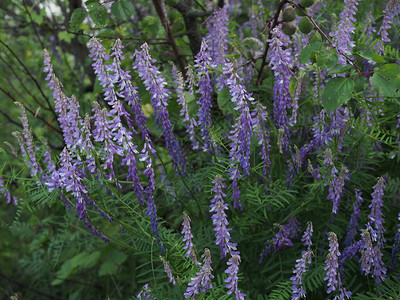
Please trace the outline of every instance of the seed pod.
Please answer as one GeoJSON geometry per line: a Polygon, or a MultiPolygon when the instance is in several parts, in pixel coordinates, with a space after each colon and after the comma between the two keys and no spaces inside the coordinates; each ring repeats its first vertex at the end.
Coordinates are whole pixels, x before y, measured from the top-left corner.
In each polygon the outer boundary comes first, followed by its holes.
{"type": "Polygon", "coordinates": [[[307,34],[311,32],[312,31],[314,26],[313,25],[311,21],[306,17],[302,17],[299,23],[299,29],[303,34],[307,34]]]}
{"type": "Polygon", "coordinates": [[[315,0],[301,0],[300,3],[300,5],[304,7],[308,7],[312,6],[315,2],[315,0]]]}
{"type": "Polygon", "coordinates": [[[282,25],[282,32],[286,35],[290,36],[294,34],[297,30],[297,26],[292,22],[284,22],[282,25]]]}
{"type": "Polygon", "coordinates": [[[282,18],[284,22],[290,22],[296,19],[296,13],[294,8],[292,7],[287,7],[283,12],[283,18],[282,18]]]}
{"type": "MultiPolygon", "coordinates": [[[[295,10],[296,14],[299,16],[305,16],[305,15],[300,9],[296,7],[295,10]]],[[[302,9],[307,13],[307,9],[305,8],[302,9]]]]}
{"type": "Polygon", "coordinates": [[[309,40],[310,44],[316,42],[322,42],[322,38],[319,32],[317,31],[313,31],[309,36],[309,40]]]}

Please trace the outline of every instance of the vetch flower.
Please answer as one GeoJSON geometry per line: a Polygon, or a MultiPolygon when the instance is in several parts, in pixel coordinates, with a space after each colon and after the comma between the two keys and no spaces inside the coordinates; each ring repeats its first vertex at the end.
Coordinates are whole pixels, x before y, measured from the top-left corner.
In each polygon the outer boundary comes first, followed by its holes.
{"type": "Polygon", "coordinates": [[[227,283],[226,287],[228,290],[227,294],[230,295],[234,292],[235,298],[237,300],[243,300],[246,295],[246,294],[240,292],[238,285],[239,278],[238,277],[239,266],[241,259],[239,253],[235,254],[233,254],[230,258],[227,263],[228,267],[225,271],[229,276],[223,281],[227,283]]]}
{"type": "Polygon", "coordinates": [[[355,241],[355,237],[358,232],[360,228],[358,224],[358,220],[361,216],[361,214],[360,207],[363,202],[362,193],[359,189],[355,189],[355,196],[356,200],[354,204],[353,205],[353,213],[350,220],[349,224],[347,228],[346,236],[344,241],[344,245],[347,247],[351,246],[355,241]]]}
{"type": "Polygon", "coordinates": [[[382,24],[378,32],[378,35],[380,35],[380,38],[375,46],[376,50],[377,48],[377,53],[381,55],[385,55],[385,50],[383,45],[384,41],[386,43],[392,41],[389,37],[388,31],[391,27],[392,22],[393,24],[393,19],[399,12],[400,8],[400,4],[399,0],[390,0],[386,5],[384,10],[383,13],[383,19],[382,24]]]}
{"type": "Polygon", "coordinates": [[[176,281],[172,273],[172,271],[170,267],[169,262],[161,256],[160,255],[160,260],[162,261],[164,266],[164,270],[166,274],[169,279],[169,280],[174,286],[176,283],[176,281]]]}
{"type": "Polygon", "coordinates": [[[372,240],[377,242],[377,245],[382,249],[385,241],[384,234],[385,230],[384,225],[383,211],[382,213],[383,202],[384,190],[386,188],[385,181],[383,177],[379,177],[377,184],[373,188],[373,193],[371,194],[372,198],[371,204],[368,207],[372,210],[368,216],[368,222],[366,225],[367,229],[370,231],[372,240]]]}
{"type": "Polygon", "coordinates": [[[12,204],[17,205],[18,203],[18,198],[15,196],[11,196],[11,194],[7,187],[6,186],[2,176],[0,174],[0,192],[7,200],[7,204],[14,203],[12,204]]]}
{"type": "Polygon", "coordinates": [[[341,277],[338,271],[338,259],[341,254],[339,251],[339,246],[336,234],[332,232],[328,233],[329,247],[329,251],[327,257],[325,261],[326,265],[323,270],[326,270],[326,276],[324,277],[324,281],[327,281],[327,287],[328,285],[327,293],[335,292],[340,293],[334,299],[342,300],[346,298],[350,298],[351,292],[342,287],[341,277]]]}
{"type": "Polygon", "coordinates": [[[193,277],[189,283],[185,293],[184,292],[184,297],[187,298],[195,299],[195,296],[201,293],[205,292],[213,288],[211,281],[214,277],[211,272],[212,272],[211,263],[211,255],[209,249],[206,248],[202,256],[203,260],[203,265],[198,273],[193,277]]]}

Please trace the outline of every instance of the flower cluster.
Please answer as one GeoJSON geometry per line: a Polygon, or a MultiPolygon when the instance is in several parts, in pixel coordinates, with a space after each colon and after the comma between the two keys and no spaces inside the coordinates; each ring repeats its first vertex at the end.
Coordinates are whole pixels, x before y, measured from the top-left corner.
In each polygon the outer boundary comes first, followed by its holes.
{"type": "Polygon", "coordinates": [[[294,275],[290,278],[292,282],[292,289],[293,293],[292,295],[292,299],[299,299],[305,297],[305,291],[302,282],[302,276],[306,271],[307,265],[311,265],[311,258],[313,254],[311,250],[312,241],[311,239],[313,232],[313,227],[311,222],[309,222],[302,238],[302,243],[303,241],[304,246],[307,246],[307,250],[302,250],[302,257],[296,260],[295,270],[293,271],[294,275]]]}
{"type": "Polygon", "coordinates": [[[185,293],[184,294],[185,298],[195,299],[195,295],[205,292],[213,287],[211,281],[214,277],[211,272],[212,272],[211,263],[211,254],[209,249],[205,249],[203,256],[202,254],[203,260],[203,264],[200,270],[195,277],[191,278],[185,293]]]}
{"type": "Polygon", "coordinates": [[[339,246],[336,234],[332,232],[330,232],[328,237],[329,241],[329,252],[325,261],[326,265],[323,270],[326,270],[326,276],[324,277],[324,281],[327,281],[327,287],[328,285],[327,293],[329,294],[336,291],[340,294],[334,299],[342,300],[346,298],[350,298],[351,292],[342,287],[341,277],[338,271],[339,264],[338,263],[338,259],[341,254],[339,251],[339,246]]]}
{"type": "Polygon", "coordinates": [[[7,199],[7,203],[9,204],[12,203],[15,205],[19,204],[18,203],[18,198],[15,196],[11,196],[11,194],[7,187],[6,186],[2,176],[0,176],[0,193],[7,199]]]}
{"type": "Polygon", "coordinates": [[[392,22],[393,24],[393,19],[399,12],[400,8],[400,4],[399,0],[390,0],[386,5],[386,6],[383,12],[383,19],[382,24],[378,32],[381,38],[377,40],[379,41],[378,42],[375,47],[377,50],[378,54],[385,54],[385,50],[383,46],[384,41],[386,43],[391,41],[389,37],[388,31],[391,27],[392,22]]]}
{"type": "Polygon", "coordinates": [[[229,267],[224,271],[229,275],[228,278],[224,280],[227,283],[225,287],[229,289],[227,293],[230,296],[233,292],[236,300],[243,300],[246,295],[239,290],[238,285],[238,280],[239,282],[238,276],[239,266],[241,259],[238,253],[231,256],[232,257],[228,260],[227,264],[229,267]]]}

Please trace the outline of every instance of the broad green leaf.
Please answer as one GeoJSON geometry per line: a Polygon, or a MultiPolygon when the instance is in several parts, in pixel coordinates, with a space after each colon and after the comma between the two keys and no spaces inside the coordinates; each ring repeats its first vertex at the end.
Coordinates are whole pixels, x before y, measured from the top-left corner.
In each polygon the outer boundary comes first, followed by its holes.
{"type": "Polygon", "coordinates": [[[234,111],[234,105],[231,100],[230,90],[227,88],[225,88],[218,94],[217,99],[218,107],[220,108],[222,112],[227,113],[233,113],[234,111]]]}
{"type": "Polygon", "coordinates": [[[379,91],[382,95],[390,97],[400,97],[400,66],[396,64],[386,64],[379,68],[372,77],[372,82],[375,89],[379,91]]]}
{"type": "Polygon", "coordinates": [[[76,32],[79,30],[82,23],[86,17],[87,15],[87,11],[81,8],[78,8],[74,10],[71,16],[69,24],[69,28],[71,32],[76,32]]]}
{"type": "Polygon", "coordinates": [[[118,268],[116,264],[111,262],[104,262],[100,267],[98,272],[99,276],[110,275],[112,275],[116,273],[117,269],[118,268]]]}
{"type": "Polygon", "coordinates": [[[373,61],[379,63],[384,63],[387,61],[384,58],[373,51],[372,50],[368,50],[366,51],[362,51],[358,53],[360,56],[370,61],[373,61]]]}
{"type": "Polygon", "coordinates": [[[320,51],[322,47],[322,43],[320,42],[314,42],[314,43],[305,47],[302,51],[300,55],[299,59],[302,64],[306,64],[311,57],[313,56],[314,52],[319,51],[320,51]]]}
{"type": "Polygon", "coordinates": [[[126,0],[120,0],[116,2],[114,2],[111,6],[111,11],[113,15],[122,20],[127,21],[134,15],[135,11],[134,7],[132,3],[126,0]]]}
{"type": "Polygon", "coordinates": [[[90,3],[87,7],[89,11],[89,14],[94,23],[98,26],[103,26],[107,23],[108,17],[107,13],[103,7],[100,4],[96,3],[90,3]]]}
{"type": "Polygon", "coordinates": [[[331,68],[336,65],[338,61],[338,57],[337,54],[333,53],[332,52],[327,50],[324,50],[320,53],[316,55],[316,60],[317,64],[322,70],[326,70],[331,68]]]}
{"type": "Polygon", "coordinates": [[[341,105],[347,102],[351,98],[355,85],[353,79],[342,77],[337,77],[332,79],[327,83],[325,88],[323,92],[322,99],[323,105],[326,111],[331,111],[337,109],[341,105]]]}

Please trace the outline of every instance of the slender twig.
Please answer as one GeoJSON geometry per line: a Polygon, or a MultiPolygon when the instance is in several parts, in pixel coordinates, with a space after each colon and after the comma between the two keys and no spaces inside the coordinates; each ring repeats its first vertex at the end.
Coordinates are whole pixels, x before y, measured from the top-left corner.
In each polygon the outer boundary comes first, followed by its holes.
{"type": "Polygon", "coordinates": [[[268,37],[266,43],[264,52],[262,58],[262,63],[258,73],[257,82],[257,86],[260,86],[262,82],[262,73],[264,68],[266,64],[266,59],[270,45],[270,40],[272,37],[272,30],[278,25],[278,21],[279,15],[284,6],[288,1],[289,0],[283,0],[279,2],[279,4],[277,10],[273,19],[271,27],[269,29],[268,37]]]}
{"type": "Polygon", "coordinates": [[[176,43],[174,35],[167,16],[165,10],[164,2],[163,4],[160,0],[153,0],[153,3],[155,7],[161,21],[165,29],[167,36],[169,42],[172,48],[174,54],[176,58],[178,66],[180,70],[184,77],[186,77],[186,71],[185,66],[182,60],[179,49],[176,43]]]}
{"type": "Polygon", "coordinates": [[[41,94],[46,101],[48,105],[49,108],[56,119],[57,119],[57,116],[53,108],[52,107],[48,98],[45,94],[36,78],[33,75],[25,65],[19,58],[15,53],[4,41],[0,39],[0,44],[7,48],[7,49],[17,61],[23,68],[24,69],[26,74],[30,77],[35,84],[36,86],[39,90],[41,94]]]}
{"type": "Polygon", "coordinates": [[[21,128],[23,128],[22,124],[16,121],[7,114],[8,113],[0,109],[0,114],[1,114],[11,123],[12,123],[17,126],[21,128]]]}

